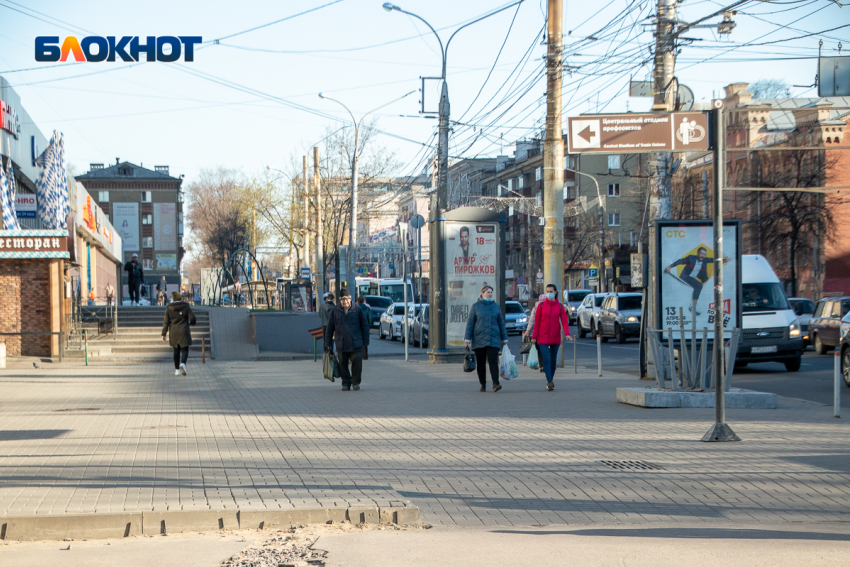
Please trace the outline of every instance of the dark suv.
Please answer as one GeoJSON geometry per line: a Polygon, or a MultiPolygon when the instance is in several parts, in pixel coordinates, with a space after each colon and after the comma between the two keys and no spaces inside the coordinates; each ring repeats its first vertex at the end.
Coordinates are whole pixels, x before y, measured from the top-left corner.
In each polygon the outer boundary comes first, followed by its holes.
{"type": "Polygon", "coordinates": [[[850,296],[834,297],[821,299],[809,323],[809,336],[815,350],[819,354],[825,354],[830,351],[841,342],[840,329],[841,321],[850,311],[850,296]]]}

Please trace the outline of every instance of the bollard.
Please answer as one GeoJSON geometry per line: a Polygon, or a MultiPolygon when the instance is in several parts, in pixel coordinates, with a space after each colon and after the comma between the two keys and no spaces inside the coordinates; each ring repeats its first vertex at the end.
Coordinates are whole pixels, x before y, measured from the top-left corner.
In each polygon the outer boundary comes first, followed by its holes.
{"type": "Polygon", "coordinates": [[[573,359],[574,363],[574,374],[577,374],[577,336],[574,336],[573,339],[574,351],[574,355],[573,359]]]}
{"type": "Polygon", "coordinates": [[[598,377],[602,377],[602,373],[601,350],[601,334],[597,332],[596,334],[597,348],[598,377]]]}
{"type": "Polygon", "coordinates": [[[85,365],[88,366],[88,358],[87,337],[87,330],[84,329],[83,332],[84,339],[85,357],[85,365]]]}
{"type": "Polygon", "coordinates": [[[834,418],[840,418],[840,399],[841,377],[841,354],[838,348],[836,350],[834,360],[834,418]]]}
{"type": "Polygon", "coordinates": [[[202,337],[202,364],[205,364],[205,341],[206,337],[204,334],[202,337]]]}

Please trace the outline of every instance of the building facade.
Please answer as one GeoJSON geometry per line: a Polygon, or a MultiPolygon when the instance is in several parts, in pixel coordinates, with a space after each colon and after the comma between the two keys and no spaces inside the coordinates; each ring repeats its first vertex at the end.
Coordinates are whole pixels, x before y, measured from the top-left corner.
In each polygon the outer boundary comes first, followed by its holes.
{"type": "MultiPolygon", "coordinates": [[[[108,167],[101,164],[92,164],[88,173],[76,177],[77,181],[82,182],[115,228],[123,243],[121,258],[123,263],[129,262],[133,253],[137,254],[145,272],[145,283],[150,294],[152,288],[164,275],[168,286],[168,292],[180,291],[182,262],[185,251],[183,247],[183,208],[182,177],[174,177],[170,175],[168,166],[155,166],[154,171],[129,162],[116,160],[116,164],[108,167]]],[[[128,297],[127,274],[122,272],[122,297],[128,297]]]]}

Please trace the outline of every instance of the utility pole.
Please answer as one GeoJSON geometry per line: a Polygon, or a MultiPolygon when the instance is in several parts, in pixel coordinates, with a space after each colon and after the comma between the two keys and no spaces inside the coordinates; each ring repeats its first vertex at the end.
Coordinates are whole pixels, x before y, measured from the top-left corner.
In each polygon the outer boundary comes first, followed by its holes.
{"type": "Polygon", "coordinates": [[[320,190],[319,147],[313,147],[314,174],[313,179],[316,218],[315,252],[316,274],[316,296],[317,304],[321,302],[325,283],[325,268],[323,234],[322,201],[320,190]]]}
{"type": "MultiPolygon", "coordinates": [[[[303,236],[304,258],[304,262],[309,268],[310,262],[309,227],[309,204],[310,200],[308,174],[309,167],[308,164],[308,156],[304,155],[303,158],[302,185],[303,219],[303,236]]],[[[301,267],[299,265],[299,272],[301,267]]]]}
{"type": "Polygon", "coordinates": [[[544,264],[544,285],[551,283],[556,285],[563,280],[564,266],[564,223],[563,219],[564,155],[561,96],[563,65],[563,36],[562,32],[563,14],[563,0],[548,0],[547,97],[546,137],[544,143],[544,227],[543,242],[544,264]]]}

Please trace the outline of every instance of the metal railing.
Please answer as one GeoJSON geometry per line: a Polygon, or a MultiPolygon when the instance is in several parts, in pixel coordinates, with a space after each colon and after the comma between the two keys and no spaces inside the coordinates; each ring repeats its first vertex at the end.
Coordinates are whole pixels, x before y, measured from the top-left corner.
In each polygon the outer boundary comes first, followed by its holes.
{"type": "Polygon", "coordinates": [[[65,335],[64,331],[58,332],[4,332],[0,333],[0,336],[48,336],[59,335],[59,346],[58,353],[59,363],[63,362],[63,353],[64,349],[63,346],[65,335]]]}

